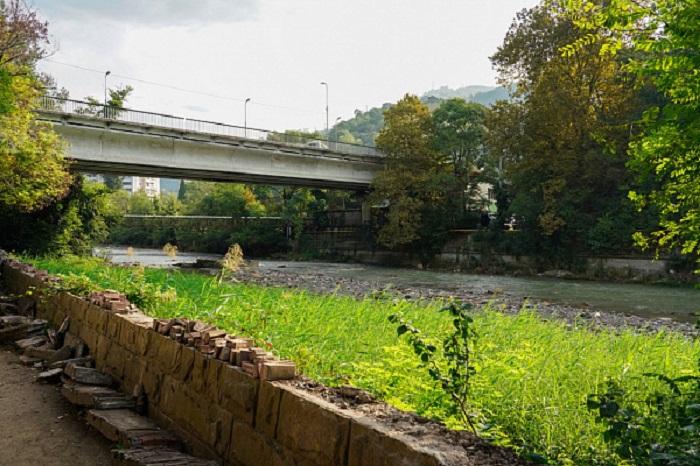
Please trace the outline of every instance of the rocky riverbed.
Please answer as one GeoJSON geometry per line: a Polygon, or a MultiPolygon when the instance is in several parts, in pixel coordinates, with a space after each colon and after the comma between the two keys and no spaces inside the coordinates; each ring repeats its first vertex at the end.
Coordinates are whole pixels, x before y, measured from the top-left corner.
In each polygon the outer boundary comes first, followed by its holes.
{"type": "MultiPolygon", "coordinates": [[[[520,297],[507,296],[497,289],[486,293],[476,293],[467,289],[451,291],[421,287],[413,288],[323,274],[288,272],[283,268],[275,270],[260,270],[253,265],[241,269],[235,276],[240,282],[271,286],[304,289],[317,294],[339,294],[358,298],[388,296],[396,299],[417,300],[430,300],[456,298],[463,302],[468,302],[477,308],[489,305],[493,308],[509,314],[517,314],[523,309],[533,309],[546,319],[562,321],[572,328],[584,326],[595,329],[603,328],[620,330],[631,329],[647,332],[671,331],[695,338],[700,336],[700,330],[691,324],[678,322],[668,318],[650,319],[597,309],[589,309],[533,300],[526,296],[520,297]]],[[[216,267],[207,270],[214,274],[220,269],[216,267]]],[[[214,265],[204,263],[203,266],[214,265]]]]}

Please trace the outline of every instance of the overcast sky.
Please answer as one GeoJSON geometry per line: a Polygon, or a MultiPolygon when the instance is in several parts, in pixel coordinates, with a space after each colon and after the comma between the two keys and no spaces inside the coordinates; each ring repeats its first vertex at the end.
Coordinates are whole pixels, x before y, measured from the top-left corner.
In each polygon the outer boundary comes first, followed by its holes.
{"type": "Polygon", "coordinates": [[[444,85],[454,88],[470,85],[495,85],[495,74],[487,57],[495,52],[517,11],[537,5],[537,0],[59,0],[34,0],[34,6],[48,23],[55,53],[39,63],[39,69],[49,73],[78,100],[90,95],[102,100],[106,70],[108,87],[131,84],[135,89],[126,106],[136,109],[233,124],[244,125],[244,99],[251,98],[247,106],[248,126],[267,129],[326,129],[326,89],[320,82],[328,83],[330,126],[339,118],[350,119],[356,109],[366,109],[399,100],[407,91],[418,95],[444,85]]]}

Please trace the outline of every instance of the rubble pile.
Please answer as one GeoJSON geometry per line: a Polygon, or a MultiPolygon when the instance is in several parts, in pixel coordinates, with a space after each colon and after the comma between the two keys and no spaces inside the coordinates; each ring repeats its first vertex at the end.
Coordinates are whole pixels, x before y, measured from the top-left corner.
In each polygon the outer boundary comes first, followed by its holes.
{"type": "Polygon", "coordinates": [[[241,368],[245,372],[254,377],[269,381],[294,379],[296,372],[296,367],[294,362],[287,360],[281,360],[276,356],[262,348],[254,346],[254,339],[234,336],[221,329],[198,320],[191,320],[180,318],[175,318],[169,320],[157,319],[153,320],[153,329],[157,332],[211,357],[241,368]]]}
{"type": "MultiPolygon", "coordinates": [[[[110,375],[95,369],[95,361],[85,342],[68,332],[70,317],[66,318],[58,329],[49,329],[47,321],[19,315],[22,298],[0,295],[0,344],[13,344],[21,351],[20,361],[25,365],[40,370],[35,381],[62,384],[61,393],[70,402],[86,410],[86,422],[119,446],[113,452],[112,465],[119,466],[158,465],[215,466],[215,462],[193,457],[184,452],[184,444],[174,433],[160,428],[145,416],[146,401],[142,391],[136,390],[133,395],[127,395],[115,390],[116,382],[110,375]]],[[[127,302],[124,307],[124,297],[106,291],[103,295],[98,293],[93,297],[114,312],[128,312],[135,309],[127,302]]]]}

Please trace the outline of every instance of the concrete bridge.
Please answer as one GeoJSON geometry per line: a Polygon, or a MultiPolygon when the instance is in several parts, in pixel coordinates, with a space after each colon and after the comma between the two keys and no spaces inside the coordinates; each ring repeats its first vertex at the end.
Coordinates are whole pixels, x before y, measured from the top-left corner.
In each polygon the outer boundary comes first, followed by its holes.
{"type": "Polygon", "coordinates": [[[56,131],[69,143],[66,155],[74,161],[72,169],[79,172],[236,182],[352,190],[366,190],[374,177],[383,167],[383,157],[372,147],[333,142],[319,141],[288,134],[154,113],[108,107],[73,100],[42,97],[38,111],[38,120],[52,122],[56,131]]]}

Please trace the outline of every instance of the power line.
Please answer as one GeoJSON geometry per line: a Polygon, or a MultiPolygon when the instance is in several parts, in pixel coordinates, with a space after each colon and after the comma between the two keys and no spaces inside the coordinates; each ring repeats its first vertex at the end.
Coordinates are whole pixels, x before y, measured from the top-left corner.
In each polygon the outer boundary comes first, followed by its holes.
{"type": "MultiPolygon", "coordinates": [[[[117,77],[123,79],[140,83],[173,90],[215,98],[244,103],[246,99],[237,98],[188,89],[178,87],[161,83],[157,83],[141,79],[112,73],[111,76],[117,77]]],[[[319,114],[321,112],[282,106],[271,104],[262,103],[251,100],[251,104],[266,107],[306,113],[313,114],[319,114]]],[[[104,75],[104,70],[98,70],[77,65],[44,58],[43,61],[96,73],[104,75]]]]}

